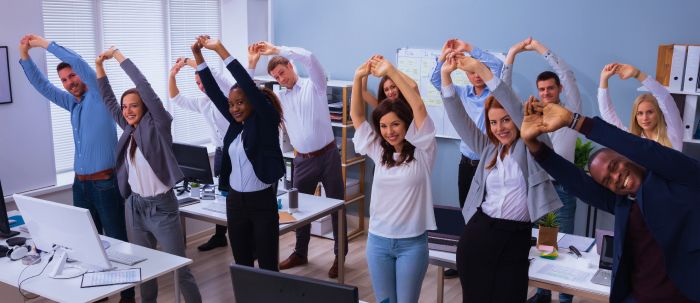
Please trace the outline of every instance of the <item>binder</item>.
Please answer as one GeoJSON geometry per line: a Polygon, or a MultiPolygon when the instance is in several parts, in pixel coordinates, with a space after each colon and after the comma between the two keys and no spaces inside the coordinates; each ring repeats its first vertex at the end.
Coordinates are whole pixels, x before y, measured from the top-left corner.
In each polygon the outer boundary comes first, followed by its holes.
{"type": "Polygon", "coordinates": [[[670,72],[672,60],[674,46],[672,43],[667,45],[659,45],[658,50],[657,60],[656,75],[656,80],[661,84],[668,87],[669,85],[670,72]]]}
{"type": "Polygon", "coordinates": [[[684,80],[683,87],[683,91],[686,92],[695,93],[697,88],[698,78],[698,73],[700,69],[700,46],[696,46],[690,45],[687,49],[687,54],[685,68],[684,80]]]}
{"type": "Polygon", "coordinates": [[[686,57],[687,47],[686,45],[674,45],[670,75],[669,86],[669,91],[674,92],[682,91],[684,77],[686,57]]]}
{"type": "Polygon", "coordinates": [[[693,139],[693,134],[694,130],[696,113],[697,103],[697,96],[692,95],[688,95],[685,102],[683,116],[682,115],[683,121],[683,125],[684,129],[683,140],[685,141],[693,139]]]}

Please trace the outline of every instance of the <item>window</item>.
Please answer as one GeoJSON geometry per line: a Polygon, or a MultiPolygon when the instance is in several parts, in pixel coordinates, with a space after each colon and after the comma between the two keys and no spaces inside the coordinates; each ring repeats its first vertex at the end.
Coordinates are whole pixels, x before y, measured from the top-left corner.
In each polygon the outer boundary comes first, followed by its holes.
{"type": "MultiPolygon", "coordinates": [[[[210,142],[208,129],[202,115],[184,110],[169,103],[167,91],[168,73],[176,58],[184,56],[191,57],[190,46],[198,34],[206,34],[221,37],[220,0],[187,1],[183,0],[106,0],[101,1],[79,0],[43,0],[43,10],[45,37],[77,52],[94,68],[95,55],[114,44],[139,67],[174,118],[173,133],[175,142],[201,144],[210,142]]],[[[70,124],[70,113],[52,104],[51,111],[56,172],[65,172],[73,169],[74,145],[70,124]]],[[[127,89],[135,86],[115,61],[111,60],[104,65],[117,98],[127,89]]],[[[194,83],[194,76],[190,69],[184,69],[177,78],[181,93],[192,96],[202,94],[194,83]]],[[[47,68],[49,80],[58,87],[62,87],[54,68],[60,61],[52,55],[47,53],[47,68]]],[[[212,67],[221,68],[221,60],[211,52],[206,52],[205,56],[212,67]]]]}

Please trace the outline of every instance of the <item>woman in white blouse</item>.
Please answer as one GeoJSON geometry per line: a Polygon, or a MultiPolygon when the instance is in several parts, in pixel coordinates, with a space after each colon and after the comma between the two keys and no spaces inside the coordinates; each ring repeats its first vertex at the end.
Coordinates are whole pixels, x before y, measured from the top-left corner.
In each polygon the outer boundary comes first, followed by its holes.
{"type": "Polygon", "coordinates": [[[395,67],[381,56],[375,56],[358,68],[355,74],[351,102],[351,116],[356,132],[353,140],[356,151],[369,156],[376,165],[372,187],[369,230],[366,252],[369,271],[377,302],[417,302],[420,294],[421,285],[427,269],[428,259],[428,248],[426,230],[436,229],[433,211],[430,177],[436,153],[435,127],[421,98],[395,67]],[[389,76],[406,98],[406,102],[380,102],[372,114],[372,125],[367,120],[362,106],[361,83],[363,77],[367,77],[370,73],[377,77],[389,76]]]}
{"type": "Polygon", "coordinates": [[[682,121],[679,110],[669,91],[654,79],[635,67],[627,64],[612,63],[605,66],[601,72],[598,94],[598,104],[603,120],[636,135],[653,140],[663,145],[680,151],[682,147],[682,121]],[[624,126],[615,111],[608,90],[608,80],[615,74],[624,80],[633,77],[641,82],[651,93],[642,94],[636,98],[632,108],[631,120],[628,129],[624,126]]]}

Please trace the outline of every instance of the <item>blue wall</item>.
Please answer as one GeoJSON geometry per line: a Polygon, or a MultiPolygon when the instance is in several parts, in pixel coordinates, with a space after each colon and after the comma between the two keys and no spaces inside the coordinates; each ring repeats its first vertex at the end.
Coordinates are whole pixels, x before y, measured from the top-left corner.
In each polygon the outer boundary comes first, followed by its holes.
{"type": "MultiPolygon", "coordinates": [[[[333,79],[351,80],[355,68],[375,52],[395,59],[395,49],[402,47],[428,48],[439,49],[447,38],[457,37],[485,49],[506,52],[512,44],[531,35],[556,52],[573,67],[582,94],[584,114],[598,115],[596,96],[600,70],[605,64],[616,61],[630,63],[651,74],[655,73],[657,45],[669,43],[700,43],[696,21],[700,12],[700,1],[630,1],[555,1],[549,0],[513,1],[422,1],[378,0],[326,1],[298,0],[272,1],[273,9],[273,30],[276,44],[305,47],[315,53],[333,79]]],[[[456,175],[459,152],[456,140],[439,139],[438,159],[433,174],[433,193],[436,203],[457,205],[456,175]]],[[[531,94],[536,94],[534,79],[538,73],[548,68],[543,59],[535,53],[524,53],[517,58],[514,75],[514,88],[523,99],[531,94]]],[[[628,122],[631,106],[639,83],[634,80],[623,81],[616,78],[611,81],[611,93],[621,119],[628,122]]],[[[370,87],[376,87],[378,81],[370,82],[370,87]]]]}

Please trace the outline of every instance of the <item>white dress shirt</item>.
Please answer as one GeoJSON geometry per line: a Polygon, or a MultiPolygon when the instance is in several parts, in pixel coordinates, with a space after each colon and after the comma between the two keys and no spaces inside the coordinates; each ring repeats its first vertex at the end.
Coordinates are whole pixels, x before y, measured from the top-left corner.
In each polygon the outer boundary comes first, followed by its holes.
{"type": "MultiPolygon", "coordinates": [[[[375,162],[375,169],[372,186],[370,214],[369,232],[376,235],[387,238],[405,238],[414,237],[422,234],[427,230],[437,229],[434,216],[431,186],[431,173],[436,155],[435,125],[428,115],[419,130],[413,122],[408,128],[405,139],[415,146],[414,157],[413,161],[392,167],[387,167],[381,164],[383,149],[380,144],[381,139],[367,121],[363,122],[360,128],[356,130],[353,140],[355,149],[358,153],[367,155],[375,162]]],[[[395,153],[394,160],[400,155],[395,153]]]]}
{"type": "Polygon", "coordinates": [[[291,89],[282,88],[278,94],[284,114],[285,125],[292,145],[296,150],[302,153],[308,153],[319,150],[335,140],[331,125],[330,115],[326,93],[327,83],[324,71],[320,63],[312,53],[302,48],[279,46],[280,55],[302,65],[309,74],[309,78],[299,78],[291,89]]]}
{"type": "Polygon", "coordinates": [[[232,168],[231,174],[229,180],[230,185],[232,189],[238,192],[256,192],[270,187],[270,185],[263,182],[258,179],[253,168],[252,164],[249,160],[245,152],[241,138],[242,138],[243,130],[234,140],[230,145],[228,152],[231,160],[232,168]]]}
{"type": "MultiPolygon", "coordinates": [[[[648,75],[641,84],[650,91],[657,100],[667,125],[667,134],[674,150],[682,151],[683,143],[683,124],[679,109],[669,91],[653,78],[648,75]]],[[[598,88],[598,100],[599,110],[603,119],[607,122],[616,126],[628,132],[629,130],[621,121],[617,115],[607,88],[598,88]]],[[[657,142],[659,138],[648,138],[657,142]]]]}
{"type": "Polygon", "coordinates": [[[172,189],[161,182],[146,159],[141,151],[140,147],[137,146],[135,153],[134,160],[132,161],[129,155],[129,151],[131,147],[131,142],[127,148],[126,158],[126,162],[128,166],[128,182],[132,191],[143,197],[152,197],[168,191],[172,189]]]}
{"type": "MultiPolygon", "coordinates": [[[[527,185],[521,170],[516,160],[511,157],[511,153],[509,153],[501,160],[502,147],[498,154],[496,163],[494,167],[486,172],[487,174],[485,188],[485,199],[481,206],[484,213],[493,218],[497,218],[525,222],[530,222],[530,218],[527,206],[527,185]]],[[[491,161],[491,159],[481,159],[487,161],[491,161]]]]}

